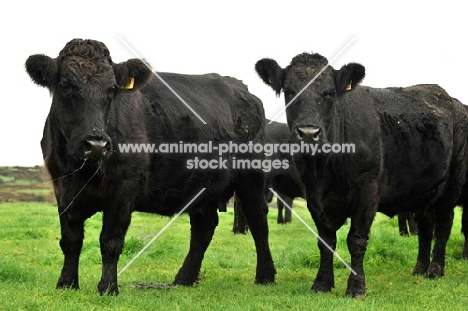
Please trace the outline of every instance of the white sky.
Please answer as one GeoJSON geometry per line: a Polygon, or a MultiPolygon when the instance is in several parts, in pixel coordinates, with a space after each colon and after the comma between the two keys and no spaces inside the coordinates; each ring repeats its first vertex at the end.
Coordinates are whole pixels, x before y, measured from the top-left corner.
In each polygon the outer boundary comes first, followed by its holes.
{"type": "MultiPolygon", "coordinates": [[[[330,60],[355,37],[353,43],[331,64],[336,69],[349,62],[357,62],[366,66],[366,77],[363,84],[376,87],[405,86],[421,83],[433,83],[441,85],[454,97],[467,104],[468,45],[466,9],[462,1],[357,1],[253,1],[231,1],[227,4],[221,1],[153,1],[143,5],[136,1],[19,1],[7,1],[0,12],[2,71],[0,77],[3,99],[0,104],[0,166],[9,165],[29,166],[43,164],[40,143],[44,122],[50,107],[51,100],[48,90],[33,84],[24,69],[24,62],[31,54],[45,54],[55,58],[67,42],[74,38],[88,38],[105,42],[115,63],[136,57],[122,42],[119,37],[126,41],[140,56],[147,59],[157,71],[199,74],[214,72],[235,77],[247,84],[250,91],[263,101],[267,117],[272,118],[285,106],[283,98],[276,98],[274,92],[259,79],[254,70],[254,64],[260,59],[266,57],[274,58],[284,68],[295,55],[304,52],[318,52],[330,60]]],[[[277,120],[285,121],[284,115],[277,120]]]]}

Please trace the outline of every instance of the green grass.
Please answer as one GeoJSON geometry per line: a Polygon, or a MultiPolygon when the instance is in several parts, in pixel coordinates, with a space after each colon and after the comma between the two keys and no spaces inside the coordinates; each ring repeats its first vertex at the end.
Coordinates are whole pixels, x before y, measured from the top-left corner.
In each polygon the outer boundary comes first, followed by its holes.
{"type": "MultiPolygon", "coordinates": [[[[189,288],[179,287],[168,290],[138,289],[131,286],[143,282],[170,283],[180,267],[188,249],[189,235],[190,230],[187,216],[181,216],[119,277],[120,295],[116,297],[98,296],[96,289],[100,276],[101,262],[98,239],[101,225],[101,214],[97,214],[86,222],[86,231],[80,266],[80,290],[54,290],[59,275],[63,258],[58,244],[60,233],[56,207],[50,204],[35,202],[8,202],[0,204],[0,310],[308,310],[465,310],[468,303],[468,262],[461,260],[463,237],[460,233],[460,211],[457,207],[453,231],[447,250],[446,276],[436,280],[429,280],[411,275],[417,252],[417,237],[402,238],[398,235],[397,220],[380,215],[376,218],[372,231],[365,262],[368,292],[367,298],[352,299],[345,296],[346,285],[349,272],[340,261],[335,260],[335,276],[336,288],[329,294],[311,294],[309,290],[318,267],[319,258],[316,238],[302,223],[293,217],[293,224],[276,225],[276,210],[271,208],[268,218],[270,229],[270,243],[277,270],[276,285],[258,286],[253,284],[256,260],[252,236],[232,235],[233,210],[229,208],[227,213],[220,213],[220,222],[211,245],[205,255],[199,284],[189,288]]],[[[119,271],[168,223],[169,218],[135,212],[126,239],[126,244],[119,263],[119,271]]],[[[346,246],[347,225],[338,232],[337,252],[349,263],[349,255],[346,246]]],[[[295,200],[295,211],[314,228],[311,218],[302,200],[295,200]]]]}
{"type": "MultiPolygon", "coordinates": [[[[101,214],[97,214],[86,222],[86,230],[80,265],[80,290],[54,290],[63,260],[59,245],[60,231],[56,208],[50,184],[42,182],[42,168],[0,167],[0,310],[309,310],[465,310],[468,303],[468,262],[460,259],[464,238],[460,233],[460,210],[456,208],[456,219],[447,250],[445,278],[429,280],[411,275],[417,252],[417,237],[403,238],[398,235],[397,221],[379,214],[375,220],[365,261],[368,294],[366,298],[352,299],[345,296],[346,285],[349,272],[339,260],[334,259],[336,288],[329,294],[310,294],[310,288],[319,264],[319,257],[316,238],[302,223],[293,217],[293,223],[288,225],[276,225],[276,210],[272,208],[268,216],[271,248],[277,270],[276,285],[258,286],[253,284],[256,260],[252,236],[232,235],[233,212],[231,207],[227,213],[220,213],[220,223],[203,262],[200,282],[191,288],[178,287],[169,290],[137,289],[132,286],[143,282],[170,283],[179,269],[188,250],[190,228],[187,215],[181,216],[119,277],[120,295],[116,297],[98,296],[96,287],[100,277],[101,259],[98,240],[101,226],[101,214]]],[[[125,247],[119,263],[119,271],[169,222],[169,218],[135,212],[127,235],[125,247]]],[[[347,225],[338,232],[337,252],[349,263],[350,259],[346,244],[347,225]]],[[[295,200],[295,211],[315,229],[303,200],[295,200]]]]}

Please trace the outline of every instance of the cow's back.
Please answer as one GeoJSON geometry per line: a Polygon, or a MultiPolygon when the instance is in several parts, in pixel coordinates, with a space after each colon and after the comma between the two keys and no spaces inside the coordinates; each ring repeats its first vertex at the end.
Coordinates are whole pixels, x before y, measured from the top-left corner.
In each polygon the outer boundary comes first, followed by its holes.
{"type": "Polygon", "coordinates": [[[248,91],[247,87],[240,81],[234,78],[221,76],[217,74],[195,75],[186,75],[171,73],[159,73],[160,77],[173,89],[176,95],[162,82],[155,76],[142,92],[149,98],[153,110],[158,118],[162,116],[163,120],[157,120],[164,129],[172,130],[167,133],[169,140],[171,132],[175,139],[185,138],[205,140],[209,139],[224,140],[238,139],[241,141],[254,140],[259,134],[263,140],[265,122],[262,102],[248,91]]]}

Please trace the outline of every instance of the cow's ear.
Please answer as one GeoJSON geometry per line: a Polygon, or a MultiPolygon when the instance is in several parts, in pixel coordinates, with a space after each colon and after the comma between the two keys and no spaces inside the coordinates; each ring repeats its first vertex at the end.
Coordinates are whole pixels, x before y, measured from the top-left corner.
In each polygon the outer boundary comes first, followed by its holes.
{"type": "Polygon", "coordinates": [[[150,67],[143,61],[139,59],[130,59],[126,61],[118,64],[113,64],[113,68],[117,84],[123,89],[132,90],[140,90],[149,81],[153,74],[150,67]]]}
{"type": "Polygon", "coordinates": [[[365,67],[360,64],[355,63],[351,63],[344,66],[339,70],[334,73],[335,84],[338,95],[342,95],[346,92],[351,91],[364,79],[365,75],[365,67]]]}
{"type": "Polygon", "coordinates": [[[262,80],[271,87],[272,87],[275,92],[279,96],[283,86],[283,70],[278,64],[275,60],[266,58],[258,61],[255,66],[255,70],[262,80]]]}
{"type": "Polygon", "coordinates": [[[31,78],[33,82],[41,86],[49,88],[52,92],[54,86],[56,83],[58,69],[56,61],[48,56],[40,54],[32,55],[26,60],[25,67],[27,72],[31,78]]]}

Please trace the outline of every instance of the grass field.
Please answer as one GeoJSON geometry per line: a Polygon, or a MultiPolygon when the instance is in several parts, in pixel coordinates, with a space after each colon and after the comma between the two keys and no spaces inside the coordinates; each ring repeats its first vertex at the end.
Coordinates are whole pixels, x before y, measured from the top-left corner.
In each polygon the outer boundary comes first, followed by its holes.
{"type": "MultiPolygon", "coordinates": [[[[468,262],[460,259],[464,239],[460,232],[460,209],[456,208],[456,218],[447,251],[445,276],[434,281],[411,275],[417,252],[417,237],[402,238],[398,234],[397,220],[379,214],[375,220],[365,261],[368,295],[359,299],[352,299],[345,296],[346,285],[349,272],[339,260],[335,260],[335,288],[329,294],[310,294],[310,288],[319,264],[317,239],[295,216],[291,225],[276,225],[276,210],[272,208],[268,216],[270,231],[270,243],[277,270],[276,285],[258,286],[253,284],[256,259],[251,235],[232,235],[233,211],[230,207],[227,213],[220,213],[220,223],[203,263],[200,283],[190,288],[179,287],[170,289],[140,289],[133,287],[140,283],[170,283],[180,267],[188,249],[190,227],[187,216],[181,216],[119,277],[120,295],[116,297],[98,296],[96,288],[100,277],[101,261],[98,241],[101,224],[101,214],[97,214],[86,222],[86,233],[80,264],[80,290],[54,290],[63,260],[58,243],[60,238],[59,222],[50,186],[33,179],[26,173],[13,173],[9,170],[0,170],[0,284],[0,310],[267,310],[466,310],[468,306],[468,262]]],[[[171,219],[150,214],[134,213],[131,226],[126,237],[126,244],[119,263],[119,272],[171,219]]],[[[349,254],[346,247],[346,235],[348,227],[339,230],[337,252],[349,263],[349,254]]],[[[295,211],[315,229],[311,218],[302,200],[295,200],[295,211]]],[[[30,169],[37,174],[41,168],[30,169]]]]}

